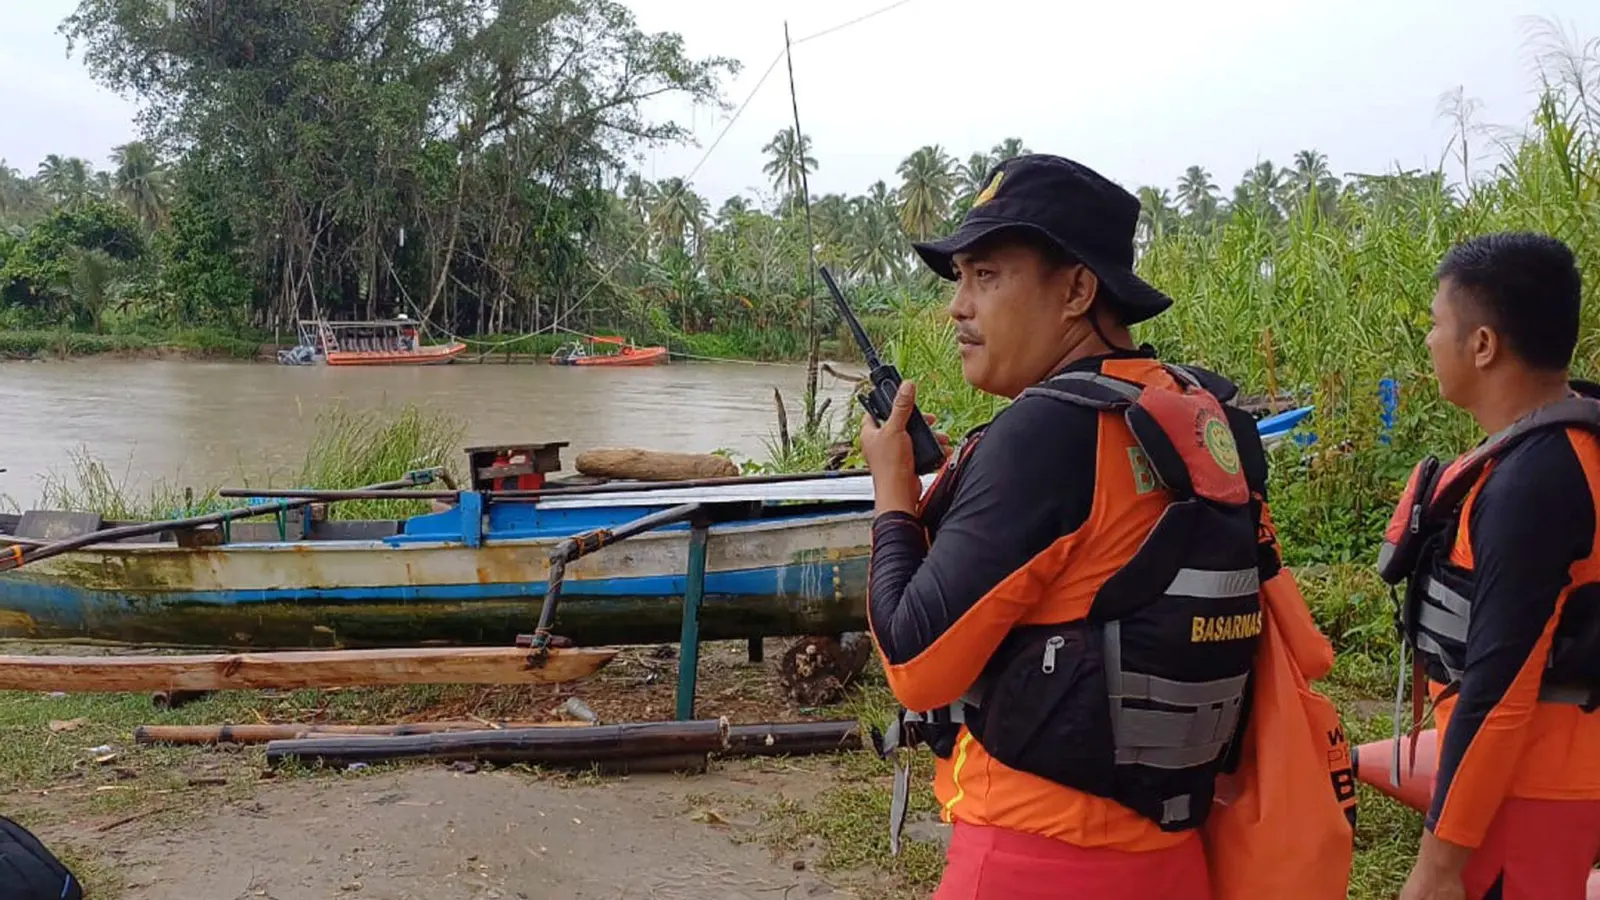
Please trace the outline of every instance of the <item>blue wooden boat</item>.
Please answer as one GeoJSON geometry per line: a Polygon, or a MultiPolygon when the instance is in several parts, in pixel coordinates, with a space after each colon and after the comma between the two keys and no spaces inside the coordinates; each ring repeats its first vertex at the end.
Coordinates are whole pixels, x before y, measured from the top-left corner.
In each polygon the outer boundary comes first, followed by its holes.
{"type": "MultiPolygon", "coordinates": [[[[573,535],[610,528],[690,502],[705,504],[714,521],[706,528],[698,632],[703,639],[834,633],[864,629],[873,490],[868,475],[821,476],[788,482],[645,488],[502,500],[496,492],[464,490],[451,508],[399,520],[313,521],[311,516],[287,515],[274,522],[234,522],[221,543],[203,547],[173,531],[87,546],[0,574],[0,638],[89,639],[160,646],[242,649],[374,648],[425,645],[503,646],[532,631],[545,596],[551,552],[573,535]]],[[[670,642],[685,634],[684,601],[691,575],[691,525],[683,522],[653,529],[567,564],[553,631],[581,645],[670,642]]],[[[109,525],[83,514],[32,511],[0,517],[0,558],[109,525]]],[[[1289,431],[1283,419],[1262,425],[1275,436],[1289,431]]]]}
{"type": "MultiPolygon", "coordinates": [[[[457,507],[400,520],[306,522],[291,514],[285,523],[233,523],[225,544],[183,547],[174,533],[89,546],[0,574],[0,638],[95,639],[139,644],[250,649],[359,648],[430,644],[502,646],[533,630],[547,587],[548,558],[558,544],[578,533],[613,527],[693,498],[723,512],[707,530],[700,636],[709,639],[854,630],[863,627],[871,503],[869,479],[839,479],[820,499],[744,500],[735,491],[651,491],[629,496],[595,495],[536,502],[483,502],[485,494],[464,491],[457,507]]],[[[581,644],[645,643],[678,640],[688,568],[690,525],[681,523],[650,531],[567,564],[554,631],[581,644]]],[[[0,555],[69,537],[61,514],[32,513],[0,517],[0,555]]],[[[99,518],[70,517],[78,532],[100,528],[99,518]]]]}

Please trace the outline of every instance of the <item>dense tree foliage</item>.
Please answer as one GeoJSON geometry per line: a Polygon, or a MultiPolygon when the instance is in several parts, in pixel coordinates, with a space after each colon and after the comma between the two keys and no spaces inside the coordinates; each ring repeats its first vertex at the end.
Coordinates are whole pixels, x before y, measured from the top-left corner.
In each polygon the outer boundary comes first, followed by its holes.
{"type": "MultiPolygon", "coordinates": [[[[954,226],[999,160],[1031,149],[1015,136],[974,152],[934,145],[917,148],[862,193],[810,196],[810,241],[800,203],[805,176],[826,169],[829,150],[786,127],[765,143],[762,169],[771,191],[707,199],[678,177],[652,182],[629,170],[636,149],[686,139],[682,126],[646,116],[647,101],[671,95],[722,107],[721,83],[737,66],[727,59],[690,57],[677,35],[644,33],[616,0],[269,0],[248,5],[206,0],[167,5],[146,0],[82,0],[62,29],[99,81],[141,101],[144,139],[116,149],[105,172],[80,159],[52,156],[27,175],[0,163],[0,322],[94,327],[104,313],[165,326],[207,325],[232,330],[280,328],[307,316],[370,317],[406,312],[441,332],[468,335],[627,327],[642,338],[708,331],[736,336],[767,356],[803,352],[810,290],[808,245],[851,285],[863,312],[880,314],[939,297],[934,280],[914,262],[909,243],[954,226]],[[70,299],[102,281],[114,302],[70,299]]],[[[1325,154],[1307,148],[1282,166],[1268,159],[1241,172],[1231,186],[1203,166],[1191,166],[1168,186],[1139,186],[1141,266],[1166,270],[1181,248],[1187,265],[1205,267],[1197,251],[1248,225],[1261,253],[1307,227],[1335,242],[1358,236],[1378,208],[1466,207],[1468,194],[1447,185],[1442,171],[1337,174],[1325,154]]],[[[1471,105],[1457,96],[1452,107],[1466,136],[1471,105]]]]}

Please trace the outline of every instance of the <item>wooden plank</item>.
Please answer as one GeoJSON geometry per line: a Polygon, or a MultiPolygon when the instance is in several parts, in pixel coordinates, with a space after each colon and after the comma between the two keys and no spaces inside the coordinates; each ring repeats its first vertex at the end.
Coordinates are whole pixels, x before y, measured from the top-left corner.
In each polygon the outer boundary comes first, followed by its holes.
{"type": "Polygon", "coordinates": [[[492,684],[569,682],[592,675],[616,656],[616,648],[555,648],[540,662],[522,648],[409,648],[397,649],[225,654],[184,656],[98,657],[0,656],[0,690],[84,692],[146,692],[180,690],[285,689],[414,684],[492,684]]]}

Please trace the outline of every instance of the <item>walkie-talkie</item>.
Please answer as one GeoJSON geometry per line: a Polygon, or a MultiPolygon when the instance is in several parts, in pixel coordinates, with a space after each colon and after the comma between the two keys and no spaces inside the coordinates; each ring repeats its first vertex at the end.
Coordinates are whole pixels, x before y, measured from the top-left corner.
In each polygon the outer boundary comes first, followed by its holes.
{"type": "MultiPolygon", "coordinates": [[[[872,389],[857,394],[859,400],[876,422],[880,425],[889,418],[902,378],[895,367],[882,361],[864,330],[850,309],[846,300],[826,267],[819,265],[819,272],[838,308],[841,316],[848,325],[866,360],[872,389]]],[[[912,445],[915,473],[924,475],[937,470],[946,460],[945,454],[934,434],[918,408],[914,408],[907,423],[907,431],[912,445]]]]}

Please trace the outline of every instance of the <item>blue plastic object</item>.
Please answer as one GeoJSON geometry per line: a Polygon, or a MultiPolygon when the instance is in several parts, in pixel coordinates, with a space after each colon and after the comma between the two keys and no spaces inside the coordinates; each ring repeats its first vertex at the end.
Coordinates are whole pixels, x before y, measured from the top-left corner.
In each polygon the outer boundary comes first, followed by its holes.
{"type": "Polygon", "coordinates": [[[1385,445],[1390,443],[1398,405],[1398,384],[1396,380],[1391,378],[1384,378],[1379,383],[1379,394],[1381,409],[1380,417],[1382,422],[1382,431],[1378,440],[1385,445]]]}

